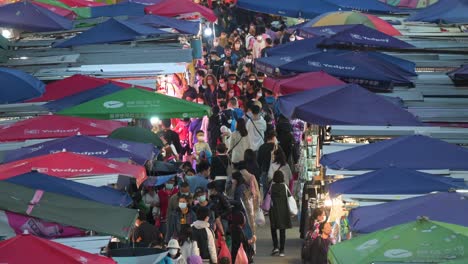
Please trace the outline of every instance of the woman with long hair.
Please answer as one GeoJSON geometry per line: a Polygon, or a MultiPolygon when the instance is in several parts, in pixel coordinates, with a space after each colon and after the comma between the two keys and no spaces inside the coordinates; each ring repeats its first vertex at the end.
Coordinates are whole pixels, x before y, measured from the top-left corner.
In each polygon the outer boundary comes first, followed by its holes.
{"type": "Polygon", "coordinates": [[[250,149],[250,142],[248,137],[248,133],[246,127],[246,123],[244,119],[238,118],[236,124],[236,131],[232,133],[229,139],[228,143],[229,149],[228,154],[230,154],[232,163],[238,163],[244,159],[245,150],[250,149]]]}
{"type": "Polygon", "coordinates": [[[272,240],[273,242],[273,246],[272,255],[278,255],[282,257],[284,256],[284,252],[286,239],[286,230],[292,227],[291,215],[290,214],[288,202],[288,198],[291,194],[289,192],[284,180],[285,180],[282,171],[276,170],[273,176],[273,181],[271,185],[270,191],[271,199],[271,205],[269,213],[272,240]],[[279,243],[277,233],[279,229],[280,236],[279,243]]]}

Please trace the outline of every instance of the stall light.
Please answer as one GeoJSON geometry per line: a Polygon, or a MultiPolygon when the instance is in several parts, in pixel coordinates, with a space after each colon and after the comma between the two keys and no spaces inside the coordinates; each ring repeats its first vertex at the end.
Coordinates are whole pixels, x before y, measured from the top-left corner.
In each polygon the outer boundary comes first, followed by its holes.
{"type": "Polygon", "coordinates": [[[152,125],[156,125],[160,123],[161,120],[157,117],[152,117],[151,116],[150,121],[152,125]]]}
{"type": "Polygon", "coordinates": [[[1,32],[1,34],[4,38],[9,39],[13,38],[14,36],[14,34],[12,30],[10,29],[2,29],[1,32]]]}
{"type": "Polygon", "coordinates": [[[213,31],[210,27],[206,27],[204,30],[204,32],[203,32],[205,37],[210,37],[211,35],[212,37],[213,31]]]}

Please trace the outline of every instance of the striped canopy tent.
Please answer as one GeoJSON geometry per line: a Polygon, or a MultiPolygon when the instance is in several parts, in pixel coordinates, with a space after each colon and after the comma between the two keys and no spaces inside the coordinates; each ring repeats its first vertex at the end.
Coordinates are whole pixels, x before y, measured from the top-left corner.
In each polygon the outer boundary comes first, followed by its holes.
{"type": "Polygon", "coordinates": [[[425,8],[429,6],[438,2],[440,0],[378,0],[381,2],[394,6],[401,8],[409,8],[414,9],[425,8]]]}

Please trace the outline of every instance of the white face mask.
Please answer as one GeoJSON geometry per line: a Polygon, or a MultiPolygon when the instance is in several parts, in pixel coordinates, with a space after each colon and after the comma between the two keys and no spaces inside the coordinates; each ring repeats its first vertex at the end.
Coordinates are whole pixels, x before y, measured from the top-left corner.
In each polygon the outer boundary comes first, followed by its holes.
{"type": "Polygon", "coordinates": [[[247,63],[251,63],[252,61],[252,59],[247,59],[246,57],[245,62],[247,63]]]}
{"type": "Polygon", "coordinates": [[[225,83],[220,83],[219,86],[221,87],[225,87],[225,83]]]}
{"type": "Polygon", "coordinates": [[[169,249],[169,253],[172,257],[173,256],[177,255],[178,251],[178,249],[169,249]]]}
{"type": "Polygon", "coordinates": [[[236,80],[230,80],[229,83],[233,85],[234,84],[236,83],[236,80]]]}
{"type": "Polygon", "coordinates": [[[262,97],[262,93],[257,93],[257,97],[262,97]]]}

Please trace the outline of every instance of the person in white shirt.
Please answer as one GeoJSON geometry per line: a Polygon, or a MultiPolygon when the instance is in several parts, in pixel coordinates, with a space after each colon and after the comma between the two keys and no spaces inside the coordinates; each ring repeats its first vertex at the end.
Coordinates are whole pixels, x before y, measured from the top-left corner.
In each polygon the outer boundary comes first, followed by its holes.
{"type": "Polygon", "coordinates": [[[260,114],[260,107],[257,105],[253,105],[251,108],[252,114],[252,118],[248,117],[248,122],[247,120],[246,126],[248,133],[250,144],[252,150],[257,151],[264,142],[264,135],[267,128],[267,126],[266,122],[260,114]]]}

